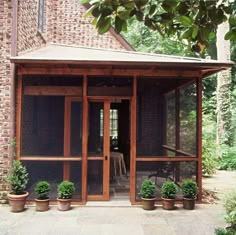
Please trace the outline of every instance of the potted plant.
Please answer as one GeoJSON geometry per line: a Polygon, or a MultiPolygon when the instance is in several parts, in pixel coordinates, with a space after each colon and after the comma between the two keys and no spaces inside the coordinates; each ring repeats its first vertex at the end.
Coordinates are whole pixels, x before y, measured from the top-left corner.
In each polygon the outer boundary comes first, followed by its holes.
{"type": "Polygon", "coordinates": [[[23,166],[21,162],[17,160],[13,160],[13,166],[11,171],[8,175],[6,179],[6,181],[10,184],[11,190],[11,192],[7,194],[9,202],[11,206],[11,211],[14,212],[19,212],[23,211],[25,207],[25,203],[29,193],[25,191],[27,184],[29,180],[29,177],[25,166],[23,166]]]}
{"type": "Polygon", "coordinates": [[[36,210],[39,211],[45,211],[49,210],[49,200],[50,184],[46,181],[39,181],[36,185],[34,190],[37,196],[36,200],[35,198],[36,206],[36,210]]]}
{"type": "Polygon", "coordinates": [[[167,181],[163,183],[161,190],[162,199],[162,203],[163,209],[169,210],[173,210],[175,207],[175,198],[178,191],[178,189],[174,182],[172,181],[167,181]]]}
{"type": "Polygon", "coordinates": [[[195,182],[191,179],[187,179],[182,182],[181,187],[183,195],[183,208],[186,209],[193,210],[195,207],[195,203],[196,197],[198,193],[198,187],[196,182],[195,182]]]}
{"type": "Polygon", "coordinates": [[[58,203],[58,210],[62,211],[66,211],[70,209],[71,203],[71,198],[74,192],[75,192],[75,188],[74,183],[73,183],[69,181],[64,181],[59,184],[57,189],[58,195],[57,201],[58,203]]]}
{"type": "Polygon", "coordinates": [[[155,207],[155,195],[157,188],[154,182],[150,179],[145,179],[142,184],[141,186],[140,193],[142,201],[142,205],[144,210],[153,210],[155,207]]]}

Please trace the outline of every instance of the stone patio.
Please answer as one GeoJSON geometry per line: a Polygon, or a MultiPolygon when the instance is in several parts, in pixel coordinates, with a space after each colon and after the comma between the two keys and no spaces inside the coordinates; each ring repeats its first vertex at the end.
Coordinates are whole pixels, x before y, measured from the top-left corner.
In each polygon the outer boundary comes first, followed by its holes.
{"type": "Polygon", "coordinates": [[[175,211],[165,211],[159,206],[153,211],[145,211],[139,207],[134,207],[126,206],[122,203],[115,202],[114,204],[110,203],[106,206],[102,204],[99,206],[93,203],[87,206],[78,206],[67,212],[62,212],[57,210],[56,206],[52,206],[48,212],[36,212],[34,207],[29,207],[22,213],[11,213],[8,205],[0,206],[0,234],[3,235],[46,235],[50,234],[65,235],[69,234],[84,235],[156,235],[160,234],[165,235],[213,235],[216,227],[224,226],[223,214],[223,210],[220,204],[209,205],[203,204],[196,206],[196,210],[192,211],[183,210],[180,205],[175,211]]]}

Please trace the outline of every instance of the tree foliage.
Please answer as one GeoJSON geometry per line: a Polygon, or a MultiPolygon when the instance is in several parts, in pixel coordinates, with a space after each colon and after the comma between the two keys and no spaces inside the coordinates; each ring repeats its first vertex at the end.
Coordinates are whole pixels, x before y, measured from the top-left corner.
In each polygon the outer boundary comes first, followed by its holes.
{"type": "Polygon", "coordinates": [[[211,40],[215,40],[218,26],[227,20],[231,26],[225,37],[226,40],[236,40],[236,2],[233,0],[217,0],[213,1],[203,0],[79,0],[83,4],[88,3],[91,5],[86,15],[91,15],[94,17],[93,24],[97,27],[98,33],[102,34],[108,31],[113,26],[118,34],[119,32],[127,30],[127,22],[130,18],[135,17],[139,21],[144,23],[149,28],[158,32],[162,35],[169,36],[175,34],[181,39],[187,39],[192,45],[192,49],[201,53],[211,40]]]}

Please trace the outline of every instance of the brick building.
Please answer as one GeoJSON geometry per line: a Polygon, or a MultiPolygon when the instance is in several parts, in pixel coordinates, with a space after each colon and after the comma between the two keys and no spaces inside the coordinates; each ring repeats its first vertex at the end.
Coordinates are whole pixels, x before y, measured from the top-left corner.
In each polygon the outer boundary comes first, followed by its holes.
{"type": "MultiPolygon", "coordinates": [[[[197,59],[135,53],[129,44],[112,30],[102,36],[98,34],[91,24],[91,18],[84,18],[85,7],[80,5],[78,0],[23,0],[13,1],[0,1],[0,148],[0,200],[5,203],[7,188],[4,178],[11,168],[14,152],[11,145],[12,140],[16,137],[17,148],[16,157],[24,162],[30,174],[29,192],[33,192],[33,187],[38,180],[42,180],[42,170],[44,178],[54,184],[66,179],[75,182],[76,188],[75,202],[84,203],[89,200],[107,200],[124,196],[133,203],[139,200],[138,191],[142,180],[146,177],[153,177],[160,184],[169,177],[177,183],[186,178],[191,178],[197,181],[201,190],[201,84],[202,78],[229,67],[229,63],[222,63],[197,59]]],[[[54,186],[51,198],[56,198],[54,186]]]]}

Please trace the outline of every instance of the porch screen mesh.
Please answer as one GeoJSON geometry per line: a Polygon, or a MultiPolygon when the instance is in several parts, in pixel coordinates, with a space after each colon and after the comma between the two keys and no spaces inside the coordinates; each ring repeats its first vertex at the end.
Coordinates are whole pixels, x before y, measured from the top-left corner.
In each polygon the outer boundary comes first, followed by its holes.
{"type": "Polygon", "coordinates": [[[196,118],[197,102],[196,85],[195,83],[181,89],[180,90],[180,149],[184,151],[195,155],[196,153],[196,141],[197,135],[196,130],[197,116],[196,118]]]}
{"type": "Polygon", "coordinates": [[[175,145],[176,139],[176,107],[175,103],[176,101],[175,94],[174,90],[166,95],[166,145],[175,148],[176,144],[175,145]]]}
{"type": "Polygon", "coordinates": [[[60,96],[24,96],[23,102],[22,113],[22,155],[27,156],[27,155],[54,156],[63,156],[64,126],[64,97],[60,96]]]}
{"type": "Polygon", "coordinates": [[[137,93],[137,137],[136,135],[137,143],[136,147],[137,149],[137,156],[142,157],[152,157],[159,156],[163,155],[163,151],[162,147],[163,141],[163,97],[160,90],[159,86],[153,84],[154,79],[147,79],[143,80],[138,80],[137,93]]]}

